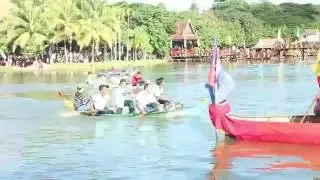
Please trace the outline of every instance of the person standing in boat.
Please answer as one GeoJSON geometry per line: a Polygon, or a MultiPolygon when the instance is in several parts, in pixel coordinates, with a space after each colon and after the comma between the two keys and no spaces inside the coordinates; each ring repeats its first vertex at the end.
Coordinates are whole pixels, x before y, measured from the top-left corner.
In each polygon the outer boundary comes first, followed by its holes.
{"type": "Polygon", "coordinates": [[[98,112],[98,113],[109,114],[114,114],[114,111],[109,108],[110,96],[108,94],[108,90],[109,86],[104,84],[99,86],[99,93],[92,97],[94,110],[98,112]]]}
{"type": "Polygon", "coordinates": [[[78,84],[77,86],[77,90],[74,96],[74,109],[77,111],[91,111],[93,107],[92,104],[91,98],[84,98],[83,94],[84,90],[84,85],[82,84],[78,84]]]}
{"type": "Polygon", "coordinates": [[[316,102],[315,103],[314,112],[315,116],[320,117],[320,97],[318,96],[315,100],[316,102]]]}
{"type": "Polygon", "coordinates": [[[133,114],[135,112],[135,108],[134,104],[132,100],[129,100],[128,96],[130,93],[126,88],[128,84],[126,80],[125,79],[121,79],[119,85],[119,87],[114,89],[113,94],[113,103],[112,103],[116,108],[116,113],[121,114],[123,110],[123,107],[126,106],[129,108],[129,114],[133,114]]]}
{"type": "Polygon", "coordinates": [[[144,90],[143,90],[136,95],[136,103],[139,110],[142,115],[144,115],[147,113],[155,112],[160,110],[160,104],[156,98],[154,96],[150,86],[150,82],[146,82],[144,86],[144,90]]]}

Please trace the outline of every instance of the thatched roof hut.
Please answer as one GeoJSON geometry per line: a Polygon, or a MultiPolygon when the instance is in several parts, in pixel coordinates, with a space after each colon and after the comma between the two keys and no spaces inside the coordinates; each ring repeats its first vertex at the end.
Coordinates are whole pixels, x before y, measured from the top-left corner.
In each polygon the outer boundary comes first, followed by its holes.
{"type": "Polygon", "coordinates": [[[258,43],[254,46],[253,45],[252,49],[276,49],[281,47],[281,44],[285,43],[283,39],[274,38],[272,39],[259,39],[258,43]]]}

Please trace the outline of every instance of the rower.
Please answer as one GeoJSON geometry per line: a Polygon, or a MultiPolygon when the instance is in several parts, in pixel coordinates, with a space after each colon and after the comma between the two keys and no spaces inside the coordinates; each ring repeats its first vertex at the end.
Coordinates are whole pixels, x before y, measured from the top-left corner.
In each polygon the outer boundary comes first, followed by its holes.
{"type": "Polygon", "coordinates": [[[142,73],[138,71],[138,72],[135,73],[132,78],[131,83],[133,87],[137,87],[137,86],[142,84],[143,83],[143,79],[141,74],[142,73]]]}
{"type": "Polygon", "coordinates": [[[154,96],[150,87],[150,83],[148,82],[146,82],[144,86],[144,90],[143,90],[136,95],[136,103],[139,110],[142,115],[144,115],[147,113],[155,112],[160,110],[160,104],[154,96]]]}
{"type": "Polygon", "coordinates": [[[83,97],[84,87],[84,85],[82,84],[78,84],[77,86],[77,90],[74,96],[74,109],[77,111],[91,111],[93,106],[92,107],[92,103],[91,99],[87,98],[87,99],[83,97]]]}
{"type": "Polygon", "coordinates": [[[110,100],[110,98],[108,94],[107,93],[109,86],[107,85],[100,85],[99,88],[99,93],[92,97],[93,101],[93,105],[95,110],[97,110],[100,114],[100,112],[104,114],[114,114],[114,111],[112,110],[108,107],[108,103],[110,100]]]}
{"type": "Polygon", "coordinates": [[[165,83],[164,84],[164,79],[165,78],[161,77],[157,79],[156,80],[156,85],[152,87],[152,91],[155,97],[158,101],[159,103],[164,105],[164,107],[165,107],[170,104],[170,101],[160,96],[162,95],[164,91],[164,87],[165,83]]]}
{"type": "Polygon", "coordinates": [[[116,112],[120,114],[123,112],[123,107],[126,106],[129,108],[129,114],[133,114],[135,111],[135,107],[133,101],[128,99],[127,95],[131,94],[130,93],[130,92],[126,90],[126,88],[128,84],[126,80],[125,79],[121,79],[119,85],[119,87],[114,89],[113,94],[113,104],[114,104],[116,108],[116,112]]]}

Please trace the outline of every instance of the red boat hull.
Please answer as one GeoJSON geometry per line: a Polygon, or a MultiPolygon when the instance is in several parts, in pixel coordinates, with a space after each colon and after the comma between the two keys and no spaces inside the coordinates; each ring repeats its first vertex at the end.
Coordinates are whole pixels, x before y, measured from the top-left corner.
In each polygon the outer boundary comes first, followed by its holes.
{"type": "Polygon", "coordinates": [[[255,121],[249,120],[245,118],[239,118],[234,116],[230,113],[231,109],[229,105],[225,103],[226,104],[213,104],[209,105],[209,110],[210,118],[213,124],[216,128],[224,131],[225,133],[234,137],[238,140],[259,141],[302,144],[309,144],[320,145],[320,124],[314,123],[301,123],[279,122],[267,122],[255,121]]]}

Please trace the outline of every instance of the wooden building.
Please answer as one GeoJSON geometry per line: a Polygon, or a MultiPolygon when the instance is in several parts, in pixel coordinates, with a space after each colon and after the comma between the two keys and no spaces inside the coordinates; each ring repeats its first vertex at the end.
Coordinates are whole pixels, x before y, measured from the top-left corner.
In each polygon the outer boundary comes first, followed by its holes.
{"type": "Polygon", "coordinates": [[[266,60],[273,59],[275,56],[279,57],[281,56],[280,52],[284,45],[284,40],[281,38],[270,38],[268,39],[259,39],[259,40],[256,45],[252,47],[249,54],[248,53],[248,58],[253,60],[255,59],[266,60]]]}
{"type": "Polygon", "coordinates": [[[176,27],[176,31],[175,34],[171,35],[171,46],[170,55],[173,59],[194,58],[201,58],[200,55],[200,48],[199,50],[200,42],[200,37],[197,35],[196,30],[193,26],[190,20],[189,20],[185,23],[178,23],[176,27]]]}
{"type": "Polygon", "coordinates": [[[306,29],[301,36],[300,41],[303,43],[308,43],[308,44],[312,43],[319,44],[320,42],[320,31],[317,29],[306,29]]]}

